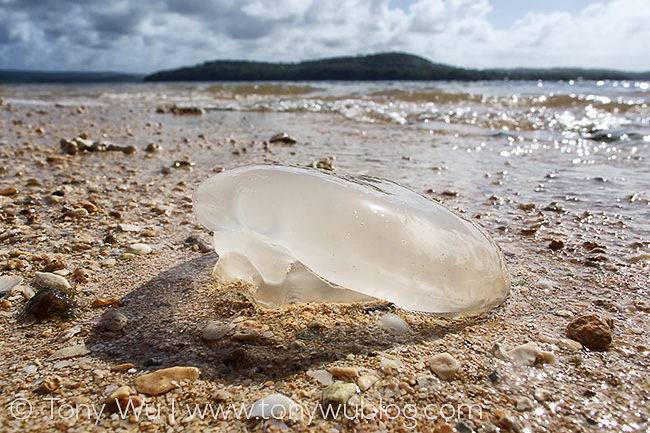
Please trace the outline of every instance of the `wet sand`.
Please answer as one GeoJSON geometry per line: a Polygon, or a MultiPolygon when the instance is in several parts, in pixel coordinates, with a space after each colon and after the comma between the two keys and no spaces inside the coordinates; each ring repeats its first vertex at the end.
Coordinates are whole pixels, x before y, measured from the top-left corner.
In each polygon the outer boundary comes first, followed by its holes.
{"type": "Polygon", "coordinates": [[[2,275],[23,277],[23,282],[4,297],[0,317],[0,431],[287,431],[462,431],[642,431],[648,427],[650,309],[647,226],[648,200],[628,184],[591,195],[582,191],[616,179],[570,176],[559,159],[503,157],[512,142],[488,130],[455,125],[403,126],[359,123],[330,114],[210,111],[197,117],[158,114],[154,103],[137,102],[80,107],[44,100],[41,105],[0,105],[0,187],[7,195],[1,196],[0,247],[2,275]],[[309,304],[269,311],[255,304],[253,287],[219,286],[209,278],[217,256],[207,248],[211,234],[193,219],[190,195],[200,182],[221,169],[262,162],[306,165],[330,156],[341,173],[374,175],[394,180],[443,203],[482,226],[504,249],[513,285],[507,302],[480,316],[449,318],[404,311],[381,302],[349,305],[309,304]],[[20,318],[36,273],[57,257],[65,266],[62,271],[75,292],[76,317],[70,321],[50,320],[22,327],[20,318]],[[172,390],[155,397],[133,389],[133,395],[150,413],[101,409],[108,396],[119,387],[131,386],[145,373],[175,366],[199,367],[201,378],[174,383],[172,390]],[[332,367],[354,367],[353,375],[369,376],[377,382],[348,401],[348,411],[327,419],[318,412],[324,385],[306,373],[321,370],[333,370],[342,382],[357,382],[332,367]],[[566,325],[578,315],[599,313],[613,318],[613,342],[607,350],[592,350],[567,337],[566,325]],[[278,392],[305,408],[301,418],[264,421],[231,414],[214,416],[209,410],[247,408],[257,400],[278,392]],[[63,154],[58,141],[87,133],[91,139],[136,146],[136,153],[108,152],[63,154]],[[460,370],[449,380],[440,380],[427,364],[433,354],[450,353],[460,364],[460,370]],[[129,323],[116,332],[88,321],[113,309],[125,315],[129,323]],[[403,318],[411,329],[402,335],[380,327],[380,316],[390,312],[403,318]],[[531,362],[514,362],[508,350],[532,342],[538,346],[531,362]],[[210,321],[231,328],[222,338],[206,342],[201,332],[210,321]],[[268,143],[269,137],[283,130],[298,140],[293,146],[268,143]],[[58,349],[82,345],[87,349],[69,358],[51,359],[58,349]],[[148,255],[125,255],[129,244],[146,243],[154,250],[148,255]],[[91,272],[90,282],[77,282],[73,273],[79,266],[91,272]],[[93,300],[118,298],[110,307],[92,307],[93,300]],[[203,416],[189,416],[196,407],[206,411],[203,416]],[[154,152],[145,151],[150,142],[161,146],[154,152]],[[78,216],[70,210],[85,208],[78,216]]]}

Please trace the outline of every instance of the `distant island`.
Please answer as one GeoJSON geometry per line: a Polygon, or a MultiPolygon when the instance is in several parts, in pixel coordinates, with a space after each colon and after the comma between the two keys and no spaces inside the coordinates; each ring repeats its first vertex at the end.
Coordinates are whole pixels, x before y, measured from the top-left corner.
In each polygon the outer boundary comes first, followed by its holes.
{"type": "Polygon", "coordinates": [[[219,60],[207,62],[195,66],[157,72],[144,78],[147,82],[162,81],[328,81],[332,80],[355,81],[400,80],[452,80],[467,81],[490,80],[606,80],[629,80],[650,79],[650,72],[639,73],[607,70],[569,68],[535,69],[522,68],[514,69],[489,69],[485,70],[461,68],[432,62],[421,57],[403,53],[383,53],[370,55],[351,57],[340,57],[294,63],[276,63],[245,61],[219,60]]]}
{"type": "Polygon", "coordinates": [[[0,70],[0,83],[7,84],[44,83],[96,83],[127,82],[205,81],[361,81],[396,80],[434,81],[445,80],[472,81],[487,80],[591,80],[650,80],[650,72],[629,72],[599,69],[561,68],[472,69],[456,67],[432,62],[424,58],[410,54],[393,52],[361,56],[331,58],[293,63],[279,63],[227,60],[210,61],[194,66],[156,72],[150,75],[109,72],[63,72],[0,70]]]}

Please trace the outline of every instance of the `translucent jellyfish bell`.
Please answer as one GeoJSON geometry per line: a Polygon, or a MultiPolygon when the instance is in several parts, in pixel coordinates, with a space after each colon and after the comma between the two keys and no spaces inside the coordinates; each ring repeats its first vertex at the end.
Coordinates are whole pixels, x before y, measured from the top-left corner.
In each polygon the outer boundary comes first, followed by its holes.
{"type": "Polygon", "coordinates": [[[474,224],[456,215],[441,205],[390,181],[369,177],[348,177],[314,169],[269,165],[253,165],[225,171],[204,181],[194,193],[194,211],[199,221],[214,233],[214,244],[219,257],[213,275],[223,282],[242,280],[257,285],[256,299],[272,308],[296,302],[354,302],[377,298],[391,302],[406,309],[435,313],[456,313],[481,311],[501,303],[509,293],[510,281],[503,256],[496,244],[474,224]]]}

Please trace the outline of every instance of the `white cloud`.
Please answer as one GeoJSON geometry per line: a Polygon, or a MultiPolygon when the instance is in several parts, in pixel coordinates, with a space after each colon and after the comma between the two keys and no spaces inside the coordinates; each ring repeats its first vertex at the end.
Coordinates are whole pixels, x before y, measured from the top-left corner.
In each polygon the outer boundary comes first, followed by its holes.
{"type": "Polygon", "coordinates": [[[171,0],[144,6],[136,1],[107,2],[98,0],[5,0],[0,3],[0,68],[115,70],[146,72],[218,59],[242,59],[276,61],[295,61],[311,58],[372,53],[382,51],[403,51],[421,55],[433,61],[468,67],[535,67],[572,66],[643,70],[650,70],[650,59],[645,54],[650,38],[650,3],[646,0],[614,0],[593,4],[577,14],[562,12],[526,15],[506,29],[496,29],[490,22],[490,0],[417,0],[407,10],[392,9],[388,0],[331,0],[326,2],[315,0],[171,0]]]}

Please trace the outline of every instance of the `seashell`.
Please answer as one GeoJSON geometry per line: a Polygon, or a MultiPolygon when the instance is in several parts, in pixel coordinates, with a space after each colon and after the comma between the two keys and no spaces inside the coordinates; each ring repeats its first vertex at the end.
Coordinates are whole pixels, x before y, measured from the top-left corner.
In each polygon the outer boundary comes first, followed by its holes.
{"type": "Polygon", "coordinates": [[[435,313],[460,313],[481,311],[502,303],[509,291],[510,281],[503,256],[497,245],[474,224],[460,217],[443,206],[391,181],[366,176],[352,177],[314,169],[271,165],[253,165],[224,171],[203,182],[193,194],[194,211],[199,222],[214,232],[214,245],[219,257],[212,276],[223,282],[244,281],[257,285],[256,299],[267,306],[276,307],[296,302],[356,302],[377,298],[392,302],[406,309],[435,313]]]}

